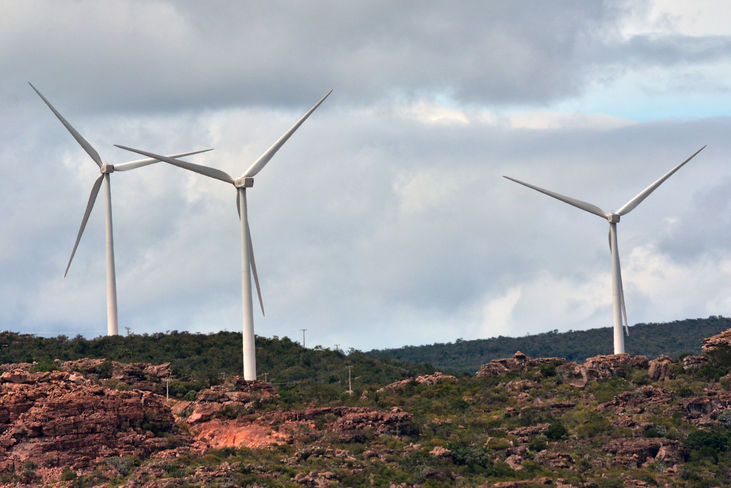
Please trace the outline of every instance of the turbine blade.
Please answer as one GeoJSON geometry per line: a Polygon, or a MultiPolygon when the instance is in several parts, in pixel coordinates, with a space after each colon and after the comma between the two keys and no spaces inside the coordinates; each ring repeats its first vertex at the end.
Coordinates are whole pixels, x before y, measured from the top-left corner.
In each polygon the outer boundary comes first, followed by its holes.
{"type": "Polygon", "coordinates": [[[506,176],[503,177],[507,179],[530,188],[540,192],[564,202],[588,212],[594,214],[603,218],[607,218],[607,213],[600,208],[592,204],[547,190],[525,182],[506,176]]]}
{"type": "Polygon", "coordinates": [[[693,158],[707,146],[704,145],[684,161],[676,166],[659,179],[646,188],[620,208],[616,213],[621,216],[627,214],[637,206],[659,186],[679,169],[693,158]]]}
{"type": "Polygon", "coordinates": [[[332,92],[331,89],[327,94],[322,97],[305,115],[301,118],[265,152],[250,166],[242,176],[245,177],[252,177],[259,173],[261,170],[281,147],[302,124],[324,101],[332,92]]]}
{"type": "Polygon", "coordinates": [[[621,266],[618,266],[618,277],[620,293],[620,299],[622,314],[624,322],[625,330],[626,335],[629,336],[628,322],[625,301],[621,271],[621,266]]]}
{"type": "MultiPolygon", "coordinates": [[[[147,158],[145,159],[137,160],[113,165],[115,171],[126,171],[151,164],[159,162],[159,160],[154,158],[147,158]]],[[[168,155],[165,157],[174,158],[185,157],[185,156],[197,154],[213,150],[213,147],[208,149],[200,150],[191,152],[168,155]]]]}
{"type": "Polygon", "coordinates": [[[234,182],[233,178],[229,175],[221,170],[176,159],[125,146],[121,145],[115,145],[116,147],[141,154],[157,160],[165,162],[209,177],[233,184],[234,182]]]}
{"type": "Polygon", "coordinates": [[[236,202],[237,212],[240,220],[241,218],[240,199],[240,194],[237,190],[237,195],[236,202]]]}
{"type": "MultiPolygon", "coordinates": [[[[619,263],[619,255],[617,256],[618,264],[618,273],[617,273],[619,289],[620,301],[622,315],[624,322],[625,332],[627,336],[629,335],[627,314],[626,309],[624,294],[623,285],[621,274],[621,266],[619,263]]],[[[611,229],[609,232],[609,242],[610,254],[613,254],[613,249],[611,235],[611,229]]]]}
{"type": "Polygon", "coordinates": [[[262,296],[255,262],[253,247],[251,236],[251,231],[249,227],[247,221],[248,240],[250,256],[251,267],[253,276],[261,309],[262,311],[262,315],[265,315],[262,296]]]}
{"type": "Polygon", "coordinates": [[[29,84],[33,89],[37,93],[56,116],[76,140],[95,162],[100,168],[103,164],[99,155],[97,152],[81,135],[53,106],[33,85],[30,81],[29,84]]]}
{"type": "Polygon", "coordinates": [[[104,176],[102,173],[95,181],[92,187],[87,205],[77,236],[73,249],[64,274],[64,277],[66,277],[81,238],[88,220],[91,211],[93,207],[101,185],[104,176]]]}

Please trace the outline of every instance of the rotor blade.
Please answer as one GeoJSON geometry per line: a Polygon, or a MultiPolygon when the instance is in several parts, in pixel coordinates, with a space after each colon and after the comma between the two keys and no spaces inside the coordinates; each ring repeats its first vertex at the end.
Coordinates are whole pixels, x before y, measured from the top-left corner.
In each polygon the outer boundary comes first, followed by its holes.
{"type": "Polygon", "coordinates": [[[623,284],[621,274],[621,265],[618,269],[618,276],[620,295],[620,299],[621,307],[625,328],[625,332],[627,336],[629,335],[628,322],[624,295],[623,284]]]}
{"type": "Polygon", "coordinates": [[[29,84],[33,89],[41,98],[71,134],[96,163],[100,168],[103,164],[99,155],[97,152],[81,135],[52,105],[29,81],[29,84]]]}
{"type": "Polygon", "coordinates": [[[264,316],[265,314],[264,312],[263,301],[257,273],[251,236],[251,232],[247,221],[248,240],[250,256],[251,267],[253,276],[261,309],[264,316]]]}
{"type": "Polygon", "coordinates": [[[659,186],[679,169],[693,158],[706,147],[705,145],[684,161],[676,166],[665,174],[665,175],[653,183],[628,202],[616,212],[620,216],[628,213],[637,206],[659,186]]]}
{"type": "MultiPolygon", "coordinates": [[[[115,171],[126,171],[151,164],[159,162],[159,160],[154,158],[147,158],[145,159],[137,160],[113,165],[115,171]]],[[[185,157],[185,156],[197,154],[213,150],[213,147],[208,149],[195,151],[191,152],[168,155],[165,157],[174,158],[185,157]]]]}
{"type": "Polygon", "coordinates": [[[592,204],[576,199],[553,192],[507,176],[503,176],[503,177],[512,181],[530,188],[562,201],[576,207],[606,219],[608,215],[600,208],[592,204]]]}
{"type": "Polygon", "coordinates": [[[250,166],[242,176],[247,177],[254,177],[269,161],[280,148],[301,125],[324,101],[332,92],[331,89],[327,94],[320,99],[315,105],[265,152],[250,166]]]}
{"type": "Polygon", "coordinates": [[[136,149],[121,145],[115,145],[116,147],[141,154],[188,170],[216,179],[233,184],[234,181],[232,177],[223,171],[213,168],[188,162],[136,149]]]}
{"type": "MultiPolygon", "coordinates": [[[[627,314],[626,309],[624,296],[623,285],[621,275],[621,265],[619,265],[619,256],[617,256],[618,266],[618,275],[617,273],[618,280],[620,300],[620,304],[623,318],[624,320],[625,332],[627,336],[629,335],[627,314]]],[[[608,237],[609,242],[610,254],[613,254],[613,249],[611,235],[611,231],[610,229],[608,237]]]]}
{"type": "Polygon", "coordinates": [[[237,212],[240,220],[241,218],[240,199],[240,194],[237,190],[237,197],[236,202],[237,212]]]}
{"type": "Polygon", "coordinates": [[[102,173],[95,181],[92,187],[87,205],[77,236],[73,249],[64,274],[64,277],[66,277],[81,238],[89,217],[91,211],[93,207],[101,185],[104,176],[102,173]]]}

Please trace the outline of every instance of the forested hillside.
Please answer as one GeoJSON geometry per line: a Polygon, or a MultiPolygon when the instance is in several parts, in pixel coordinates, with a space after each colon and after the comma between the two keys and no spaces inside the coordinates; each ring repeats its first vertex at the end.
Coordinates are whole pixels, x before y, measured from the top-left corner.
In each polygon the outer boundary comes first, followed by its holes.
{"type": "MultiPolygon", "coordinates": [[[[382,358],[390,358],[413,363],[427,363],[446,370],[474,372],[483,364],[493,359],[509,357],[519,350],[532,357],[559,357],[581,362],[592,356],[612,353],[612,328],[608,327],[582,331],[552,332],[522,337],[500,337],[481,340],[458,341],[454,343],[439,343],[421,346],[407,346],[402,348],[370,351],[369,354],[382,358]]],[[[667,323],[638,324],[631,327],[625,343],[626,351],[633,355],[644,355],[650,358],[663,354],[676,357],[684,353],[699,354],[702,339],[716,334],[731,327],[731,319],[719,316],[712,316],[705,319],[689,319],[667,323]]]]}
{"type": "MultiPolygon", "coordinates": [[[[199,382],[201,387],[220,382],[222,377],[241,374],[242,364],[241,333],[221,332],[213,334],[194,334],[174,331],[168,334],[136,335],[86,339],[80,336],[73,338],[62,336],[47,338],[9,332],[0,332],[0,363],[49,362],[58,359],[65,361],[83,358],[102,358],[125,363],[136,362],[161,363],[170,362],[173,374],[177,377],[187,378],[199,382]]],[[[381,384],[432,371],[430,367],[413,365],[388,358],[378,358],[355,350],[347,354],[340,351],[319,348],[307,349],[287,338],[270,338],[256,337],[258,378],[277,384],[317,384],[319,389],[332,385],[342,390],[347,383],[349,365],[354,380],[361,385],[381,384]]]]}

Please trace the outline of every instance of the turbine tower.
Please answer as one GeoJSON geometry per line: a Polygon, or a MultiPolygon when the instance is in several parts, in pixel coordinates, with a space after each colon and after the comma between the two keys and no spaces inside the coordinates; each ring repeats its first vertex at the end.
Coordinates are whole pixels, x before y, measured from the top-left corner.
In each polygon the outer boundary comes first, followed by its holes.
{"type": "Polygon", "coordinates": [[[642,191],[615,212],[609,213],[592,204],[547,190],[507,176],[505,178],[540,192],[605,219],[609,222],[609,244],[612,262],[612,272],[613,322],[614,354],[621,354],[625,352],[624,341],[622,330],[623,322],[628,335],[628,323],[621,274],[617,238],[617,226],[621,216],[626,215],[636,207],[659,186],[706,147],[704,146],[642,191]]]}
{"type": "Polygon", "coordinates": [[[169,163],[182,168],[216,179],[232,184],[237,190],[237,208],[240,220],[241,244],[242,302],[242,336],[243,370],[244,379],[248,381],[256,380],[256,365],[251,282],[251,274],[253,276],[261,309],[264,315],[263,302],[254,257],[250,228],[248,222],[246,194],[246,189],[253,187],[254,178],[271,159],[280,148],[301,125],[324,101],[332,93],[331,89],[303,116],[244,172],[240,177],[235,178],[220,170],[210,167],[191,163],[141,150],[119,145],[117,147],[169,163]]]}
{"type": "MultiPolygon", "coordinates": [[[[106,207],[106,291],[107,313],[107,334],[111,336],[118,335],[118,323],[116,281],[114,258],[110,174],[116,171],[126,171],[158,162],[159,160],[152,158],[139,160],[118,164],[108,164],[103,163],[98,153],[81,135],[29,81],[29,84],[92,159],[100,169],[100,175],[93,184],[85,212],[64,275],[66,276],[85,228],[88,219],[95,202],[102,183],[105,185],[106,207]]],[[[171,157],[180,157],[210,151],[211,149],[177,154],[171,157]]]]}

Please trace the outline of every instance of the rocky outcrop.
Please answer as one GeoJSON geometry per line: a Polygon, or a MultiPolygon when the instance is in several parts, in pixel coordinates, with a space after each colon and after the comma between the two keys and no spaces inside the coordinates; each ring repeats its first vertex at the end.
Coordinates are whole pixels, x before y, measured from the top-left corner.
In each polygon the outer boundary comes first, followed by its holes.
{"type": "Polygon", "coordinates": [[[665,407],[671,402],[672,398],[668,392],[660,388],[650,385],[645,385],[635,390],[621,393],[617,395],[614,399],[599,406],[599,410],[610,410],[617,415],[638,414],[643,413],[656,407],[665,407]]]}
{"type": "Polygon", "coordinates": [[[727,330],[721,333],[716,335],[709,338],[704,339],[702,347],[702,352],[706,355],[715,351],[721,348],[731,348],[731,329],[727,329],[727,330]]]}
{"type": "Polygon", "coordinates": [[[721,388],[706,388],[703,395],[701,395],[681,400],[675,408],[670,409],[667,413],[671,414],[678,411],[695,426],[700,427],[711,427],[726,424],[721,416],[725,414],[731,409],[731,392],[721,388]]]}
{"type": "Polygon", "coordinates": [[[626,353],[624,354],[600,355],[589,358],[581,365],[581,374],[588,380],[606,379],[618,376],[625,376],[628,370],[634,368],[648,368],[648,359],[644,356],[637,356],[633,357],[626,353]]]}
{"type": "Polygon", "coordinates": [[[685,371],[691,371],[696,370],[709,363],[709,359],[705,356],[702,355],[698,356],[691,356],[693,355],[683,357],[683,367],[685,371]]]}
{"type": "Polygon", "coordinates": [[[561,358],[531,358],[518,350],[511,358],[506,358],[493,360],[481,366],[476,373],[476,377],[491,376],[502,376],[511,372],[522,373],[537,370],[542,366],[548,368],[563,365],[567,363],[565,359],[561,358]]]}
{"type": "MultiPolygon", "coordinates": [[[[545,374],[556,374],[562,377],[575,387],[584,387],[589,381],[605,379],[618,376],[626,376],[628,371],[634,368],[648,369],[649,365],[648,359],[644,356],[637,356],[633,357],[628,354],[608,355],[600,355],[589,358],[582,364],[567,361],[562,358],[531,358],[519,351],[513,357],[493,360],[480,367],[476,374],[477,377],[490,376],[503,376],[509,373],[541,372],[545,374]]],[[[520,386],[530,387],[531,383],[521,383],[520,386]]],[[[516,388],[518,384],[511,384],[511,389],[516,388]]]]}
{"type": "MultiPolygon", "coordinates": [[[[388,411],[376,410],[363,407],[322,407],[291,411],[276,410],[253,418],[245,412],[239,417],[236,410],[226,410],[226,405],[234,405],[230,402],[223,403],[203,401],[201,402],[179,402],[171,409],[178,421],[186,423],[195,443],[194,447],[200,450],[211,448],[236,447],[259,448],[290,441],[305,432],[325,434],[332,433],[342,442],[356,442],[384,434],[397,435],[412,435],[418,432],[418,427],[413,421],[412,415],[395,407],[388,411]]],[[[209,394],[202,394],[200,398],[210,399],[209,394]]]]}
{"type": "MultiPolygon", "coordinates": [[[[165,378],[170,378],[172,374],[169,363],[156,364],[142,363],[123,363],[102,359],[83,358],[78,360],[70,361],[61,361],[57,359],[53,362],[56,370],[78,375],[102,385],[106,383],[116,386],[121,384],[132,389],[163,392],[165,387],[161,385],[165,378]]],[[[37,363],[0,364],[0,371],[8,372],[13,370],[30,372],[36,367],[37,363]]]]}
{"type": "Polygon", "coordinates": [[[672,379],[673,375],[672,370],[672,362],[670,357],[662,355],[649,361],[648,375],[652,380],[659,381],[663,381],[668,379],[672,379]]]}
{"type": "Polygon", "coordinates": [[[17,369],[0,374],[0,472],[13,472],[29,459],[38,466],[64,466],[83,467],[100,457],[135,455],[143,457],[155,451],[167,448],[172,441],[171,437],[161,437],[162,434],[172,434],[174,430],[172,414],[161,397],[147,392],[110,390],[94,384],[79,374],[60,371],[35,373],[17,369]]]}
{"type": "Polygon", "coordinates": [[[259,380],[253,381],[247,381],[239,377],[235,377],[220,385],[216,385],[202,390],[197,394],[196,399],[199,402],[217,402],[225,404],[229,402],[246,403],[253,401],[271,400],[274,401],[279,397],[276,391],[271,384],[259,380]]]}
{"type": "Polygon", "coordinates": [[[606,448],[607,452],[614,454],[613,463],[627,467],[639,467],[647,463],[655,460],[662,461],[669,464],[673,464],[684,457],[684,450],[680,442],[676,440],[655,438],[637,438],[635,439],[613,439],[608,443],[606,448]]]}
{"type": "Polygon", "coordinates": [[[412,384],[427,385],[435,385],[444,381],[451,382],[455,382],[457,378],[451,375],[445,375],[440,372],[433,373],[435,374],[418,376],[414,378],[410,378],[392,383],[376,391],[380,393],[386,391],[396,391],[401,390],[412,384]]]}

